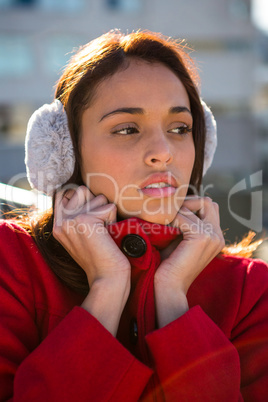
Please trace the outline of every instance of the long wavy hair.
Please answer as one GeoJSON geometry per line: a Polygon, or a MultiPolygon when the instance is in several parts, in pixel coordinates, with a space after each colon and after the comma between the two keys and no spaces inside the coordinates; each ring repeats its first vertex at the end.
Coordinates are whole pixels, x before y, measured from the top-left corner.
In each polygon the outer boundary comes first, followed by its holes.
{"type": "MultiPolygon", "coordinates": [[[[198,191],[201,185],[204,159],[205,131],[204,113],[200,102],[199,87],[199,75],[195,65],[183,43],[156,33],[144,31],[135,32],[125,35],[118,31],[111,31],[90,42],[81,48],[74,55],[65,69],[56,86],[55,98],[61,100],[67,114],[69,128],[73,144],[75,157],[75,166],[73,174],[66,184],[70,183],[79,185],[83,184],[81,173],[80,134],[82,113],[93,103],[97,87],[103,81],[117,72],[128,67],[130,60],[134,58],[143,60],[149,63],[161,63],[169,68],[181,81],[187,92],[193,117],[193,137],[195,148],[195,161],[190,181],[189,194],[192,187],[198,191]]],[[[52,210],[33,218],[29,217],[23,224],[33,237],[40,251],[55,274],[68,286],[79,293],[85,294],[89,291],[86,275],[82,269],[54,237],[52,233],[54,213],[54,201],[52,210]]]]}

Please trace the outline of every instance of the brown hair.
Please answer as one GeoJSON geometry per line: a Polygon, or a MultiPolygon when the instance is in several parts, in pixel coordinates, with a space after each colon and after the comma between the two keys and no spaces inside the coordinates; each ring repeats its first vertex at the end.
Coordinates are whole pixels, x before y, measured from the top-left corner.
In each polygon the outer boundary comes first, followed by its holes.
{"type": "MultiPolygon", "coordinates": [[[[71,59],[60,79],[56,88],[55,97],[61,101],[66,111],[75,154],[75,167],[74,172],[68,183],[83,184],[81,176],[80,135],[80,127],[82,115],[85,109],[89,107],[93,99],[97,87],[101,82],[121,69],[127,68],[130,58],[138,58],[150,63],[162,63],[174,72],[183,84],[188,94],[193,118],[193,136],[196,155],[190,183],[198,191],[202,180],[205,137],[205,129],[204,116],[198,92],[199,79],[195,65],[182,44],[162,35],[149,32],[135,32],[125,35],[119,32],[112,31],[94,40],[80,49],[71,59]]],[[[32,221],[32,225],[27,228],[35,240],[41,252],[53,271],[66,285],[79,292],[87,294],[88,290],[87,278],[83,270],[71,257],[67,252],[54,238],[52,233],[53,225],[53,210],[32,221]]]]}

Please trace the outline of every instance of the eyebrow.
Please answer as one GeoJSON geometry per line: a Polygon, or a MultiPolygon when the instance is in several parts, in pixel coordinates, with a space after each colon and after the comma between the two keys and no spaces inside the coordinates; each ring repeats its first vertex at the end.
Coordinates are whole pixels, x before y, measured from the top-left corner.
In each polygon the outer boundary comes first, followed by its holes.
{"type": "Polygon", "coordinates": [[[172,114],[176,114],[183,113],[187,112],[188,113],[192,116],[192,114],[190,110],[186,107],[178,106],[174,106],[176,107],[172,107],[169,109],[169,113],[172,114]]]}
{"type": "Polygon", "coordinates": [[[144,114],[144,110],[141,108],[132,107],[126,108],[126,107],[124,108],[119,108],[108,113],[102,116],[99,122],[100,122],[107,117],[111,115],[122,113],[133,114],[144,114]]]}
{"type": "MultiPolygon", "coordinates": [[[[123,113],[135,115],[136,114],[142,115],[145,114],[144,109],[135,107],[126,107],[122,108],[119,108],[112,111],[102,116],[99,122],[100,122],[107,117],[115,114],[119,114],[123,113]]],[[[180,106],[174,106],[169,109],[169,113],[171,114],[175,114],[184,113],[186,112],[192,115],[191,111],[186,107],[180,106]]]]}

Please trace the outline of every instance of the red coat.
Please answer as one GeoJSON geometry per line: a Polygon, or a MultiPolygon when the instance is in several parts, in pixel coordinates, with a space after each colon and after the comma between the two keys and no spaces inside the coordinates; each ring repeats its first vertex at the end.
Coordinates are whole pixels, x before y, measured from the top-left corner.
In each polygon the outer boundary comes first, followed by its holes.
{"type": "Polygon", "coordinates": [[[79,306],[84,299],[70,290],[60,282],[42,258],[32,238],[26,233],[13,229],[14,225],[3,221],[0,227],[0,400],[51,402],[78,401],[136,401],[143,397],[146,401],[243,401],[266,401],[268,393],[268,272],[267,265],[261,261],[231,257],[215,258],[193,283],[188,293],[189,311],[162,329],[155,329],[155,312],[153,292],[153,275],[160,261],[158,248],[167,244],[176,236],[176,230],[160,225],[152,233],[150,224],[136,219],[131,219],[114,224],[111,231],[115,241],[121,246],[126,234],[133,233],[142,237],[141,242],[146,251],[139,258],[129,257],[132,264],[132,291],[121,320],[117,339],[112,336],[100,323],[85,310],[79,306]]]}

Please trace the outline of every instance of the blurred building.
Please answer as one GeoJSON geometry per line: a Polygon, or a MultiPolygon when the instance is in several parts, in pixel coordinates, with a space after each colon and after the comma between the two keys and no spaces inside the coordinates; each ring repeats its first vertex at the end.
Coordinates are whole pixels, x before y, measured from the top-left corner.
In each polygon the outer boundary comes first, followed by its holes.
{"type": "MultiPolygon", "coordinates": [[[[113,28],[118,28],[125,32],[137,29],[148,29],[178,38],[185,38],[188,45],[195,50],[190,54],[198,62],[202,83],[202,96],[213,109],[218,125],[219,144],[214,163],[206,180],[216,180],[217,185],[214,190],[214,196],[220,199],[237,181],[267,166],[264,144],[267,148],[267,78],[264,65],[260,66],[260,35],[251,22],[251,0],[69,0],[0,0],[0,181],[8,182],[11,176],[24,172],[24,159],[23,143],[27,121],[34,109],[53,100],[53,87],[59,76],[61,69],[67,62],[72,49],[113,28]],[[258,123],[260,102],[263,106],[262,123],[258,123]],[[265,78],[261,79],[260,70],[265,78]],[[266,80],[265,89],[262,80],[266,80]]],[[[262,45],[266,52],[267,58],[267,45],[262,45]]],[[[267,44],[266,37],[262,41],[267,44]]]]}

